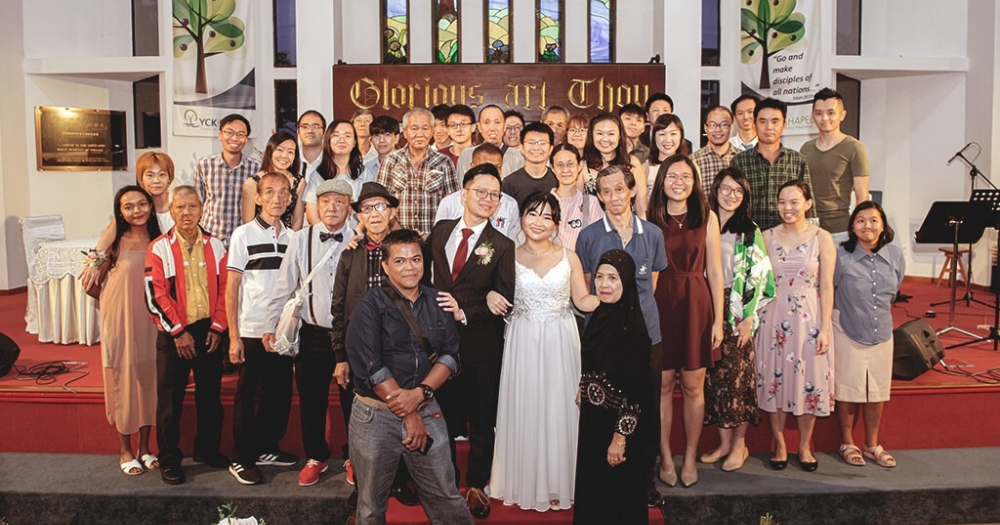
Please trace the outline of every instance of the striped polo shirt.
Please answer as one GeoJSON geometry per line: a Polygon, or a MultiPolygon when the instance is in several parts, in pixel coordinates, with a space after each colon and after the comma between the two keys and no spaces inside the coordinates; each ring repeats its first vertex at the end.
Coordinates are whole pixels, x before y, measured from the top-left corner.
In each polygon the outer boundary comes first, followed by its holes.
{"type": "Polygon", "coordinates": [[[268,224],[258,215],[255,219],[236,228],[231,236],[227,269],[242,274],[239,305],[239,331],[242,338],[261,338],[265,332],[267,306],[278,275],[278,271],[289,241],[290,229],[282,227],[280,233],[272,226],[268,224]]]}

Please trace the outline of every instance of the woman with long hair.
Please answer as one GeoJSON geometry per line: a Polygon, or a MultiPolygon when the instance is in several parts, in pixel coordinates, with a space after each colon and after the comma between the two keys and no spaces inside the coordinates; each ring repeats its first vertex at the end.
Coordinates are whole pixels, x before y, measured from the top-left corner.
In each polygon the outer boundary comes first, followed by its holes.
{"type": "MultiPolygon", "coordinates": [[[[354,197],[360,195],[361,186],[370,180],[365,176],[364,160],[357,143],[356,133],[353,124],[346,120],[334,120],[328,126],[323,137],[323,161],[316,172],[322,178],[313,180],[317,186],[324,180],[339,178],[350,183],[354,191],[354,197]]],[[[304,199],[306,203],[306,215],[309,225],[319,222],[315,193],[316,187],[311,186],[306,188],[304,199]]]]}
{"type": "Polygon", "coordinates": [[[660,227],[663,233],[668,265],[667,269],[659,274],[654,294],[659,312],[661,332],[664,336],[661,364],[660,421],[661,480],[669,486],[676,485],[677,477],[670,447],[670,437],[673,414],[673,395],[679,370],[683,406],[683,422],[686,444],[680,478],[683,485],[689,487],[697,482],[696,454],[705,412],[704,386],[706,371],[719,360],[719,347],[723,338],[723,287],[719,223],[716,214],[708,208],[693,161],[682,155],[675,155],[660,163],[649,208],[649,221],[660,227]]]}
{"type": "MultiPolygon", "coordinates": [[[[688,150],[683,123],[678,115],[667,113],[659,116],[653,124],[651,129],[652,141],[648,158],[644,166],[647,172],[651,174],[658,170],[661,163],[668,158],[676,154],[688,156],[692,153],[688,150]]],[[[647,180],[648,194],[652,196],[656,176],[648,176],[647,180]]]]}
{"type": "Polygon", "coordinates": [[[159,465],[157,457],[151,453],[149,446],[150,428],[156,423],[157,392],[156,388],[157,368],[156,346],[157,330],[149,320],[144,291],[144,271],[146,250],[150,242],[161,234],[158,222],[153,216],[154,208],[152,197],[139,186],[129,185],[118,191],[114,200],[114,217],[115,235],[107,255],[109,268],[100,299],[101,350],[106,414],[109,423],[117,429],[120,445],[120,470],[130,476],[141,474],[147,469],[156,469],[159,465]],[[138,452],[133,452],[131,436],[138,433],[138,452]]]}
{"type": "Polygon", "coordinates": [[[553,193],[539,191],[529,194],[521,204],[521,227],[525,240],[516,250],[515,296],[505,340],[500,382],[493,467],[490,480],[491,496],[511,505],[542,512],[570,508],[573,502],[576,460],[578,413],[574,400],[580,380],[580,337],[570,301],[584,312],[593,311],[599,303],[598,297],[589,293],[580,260],[574,252],[554,242],[561,217],[559,202],[553,193]]]}
{"type": "Polygon", "coordinates": [[[304,204],[302,200],[305,185],[304,174],[298,173],[301,165],[296,136],[282,129],[271,136],[264,150],[260,171],[244,182],[242,200],[242,223],[248,223],[260,212],[260,205],[256,203],[258,193],[257,186],[262,175],[271,172],[281,174],[287,178],[292,189],[291,201],[280,219],[284,226],[296,231],[302,228],[304,215],[304,204]]]}
{"type": "Polygon", "coordinates": [[[890,395],[893,354],[893,323],[891,311],[892,303],[899,290],[905,271],[905,259],[901,249],[892,243],[894,232],[888,223],[884,209],[873,200],[857,204],[851,215],[848,239],[838,248],[834,278],[834,311],[832,322],[835,356],[835,394],[841,437],[840,454],[849,465],[864,466],[867,458],[886,468],[896,467],[896,461],[879,443],[879,426],[884,405],[890,395]],[[859,413],[864,417],[865,440],[863,453],[854,443],[853,429],[859,413]]]}
{"type": "Polygon", "coordinates": [[[803,470],[810,472],[817,470],[818,462],[812,451],[811,439],[817,417],[828,417],[834,409],[834,359],[831,335],[832,312],[834,303],[833,276],[835,270],[836,250],[831,234],[806,220],[806,213],[814,206],[809,184],[795,178],[779,188],[777,207],[782,223],[764,232],[763,237],[775,275],[776,285],[776,299],[764,308],[755,342],[755,363],[758,406],[767,413],[775,445],[769,463],[774,470],[781,470],[787,466],[788,452],[784,437],[786,419],[789,412],[795,417],[799,432],[798,463],[803,470]]]}
{"type": "Polygon", "coordinates": [[[635,214],[641,218],[645,219],[648,200],[647,193],[647,175],[640,162],[637,158],[629,154],[621,120],[617,115],[605,112],[597,115],[591,119],[586,143],[583,151],[583,155],[589,170],[584,185],[585,191],[596,196],[596,174],[605,168],[612,165],[624,165],[629,166],[636,180],[636,187],[638,191],[635,201],[635,214]]]}
{"type": "MultiPolygon", "coordinates": [[[[170,214],[170,195],[169,188],[174,179],[174,164],[170,156],[163,152],[151,151],[142,154],[136,161],[136,184],[150,195],[157,223],[161,232],[167,232],[173,227],[174,222],[170,214]]],[[[116,221],[112,220],[102,233],[95,247],[98,251],[107,252],[115,239],[117,231],[116,221]]],[[[98,268],[91,266],[86,266],[77,277],[84,289],[89,289],[99,276],[98,268]]]]}
{"type": "Polygon", "coordinates": [[[722,471],[729,472],[741,469],[748,455],[745,439],[748,424],[758,425],[761,420],[756,399],[753,336],[759,324],[759,310],[773,298],[775,293],[774,276],[760,230],[751,218],[753,202],[748,180],[740,169],[726,168],[719,171],[712,184],[709,194],[710,208],[718,215],[721,226],[721,246],[725,304],[724,310],[725,320],[720,362],[706,373],[705,388],[705,425],[717,425],[720,438],[719,448],[698,458],[702,463],[714,463],[725,457],[722,467],[722,471]]]}

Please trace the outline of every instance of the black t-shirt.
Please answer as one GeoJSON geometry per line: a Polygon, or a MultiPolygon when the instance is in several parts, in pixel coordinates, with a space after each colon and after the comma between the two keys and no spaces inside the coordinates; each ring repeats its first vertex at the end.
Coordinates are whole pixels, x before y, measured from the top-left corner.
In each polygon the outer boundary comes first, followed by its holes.
{"type": "Polygon", "coordinates": [[[541,178],[536,179],[529,175],[525,167],[513,172],[503,180],[502,191],[515,199],[520,207],[522,200],[537,191],[548,192],[558,187],[558,180],[553,171],[549,168],[546,169],[546,173],[541,178]]]}

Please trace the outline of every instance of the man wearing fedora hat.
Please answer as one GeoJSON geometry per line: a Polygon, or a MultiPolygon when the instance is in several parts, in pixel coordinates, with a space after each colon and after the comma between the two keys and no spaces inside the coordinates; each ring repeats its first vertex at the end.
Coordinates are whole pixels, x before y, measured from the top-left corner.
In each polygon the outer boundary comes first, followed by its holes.
{"type": "MultiPolygon", "coordinates": [[[[357,200],[352,206],[364,231],[364,238],[353,248],[345,250],[340,258],[334,283],[332,304],[333,324],[330,341],[337,361],[334,376],[339,386],[340,400],[346,429],[349,427],[351,410],[354,397],[345,343],[347,328],[355,304],[371,288],[380,286],[384,279],[382,267],[383,252],[381,248],[381,241],[390,231],[389,225],[395,218],[400,201],[388,192],[383,185],[373,182],[365,182],[357,200]]],[[[392,494],[405,504],[413,505],[417,503],[416,495],[406,486],[410,476],[403,465],[394,482],[392,494]]],[[[348,472],[348,482],[354,484],[354,471],[350,464],[348,448],[345,443],[345,466],[348,472]]],[[[357,492],[356,487],[349,502],[354,504],[357,492]]]]}
{"type": "Polygon", "coordinates": [[[295,358],[295,376],[300,402],[301,430],[304,448],[308,461],[300,473],[299,482],[302,486],[313,485],[327,468],[331,453],[326,437],[326,415],[328,407],[329,390],[335,366],[335,357],[329,343],[332,326],[331,302],[337,264],[353,232],[347,223],[353,189],[347,181],[336,179],[323,181],[316,189],[317,206],[320,222],[296,232],[290,239],[285,256],[281,263],[267,310],[267,323],[262,341],[267,351],[274,351],[275,333],[283,306],[302,284],[313,269],[318,268],[308,286],[308,293],[300,311],[302,323],[299,333],[299,351],[295,358]]]}

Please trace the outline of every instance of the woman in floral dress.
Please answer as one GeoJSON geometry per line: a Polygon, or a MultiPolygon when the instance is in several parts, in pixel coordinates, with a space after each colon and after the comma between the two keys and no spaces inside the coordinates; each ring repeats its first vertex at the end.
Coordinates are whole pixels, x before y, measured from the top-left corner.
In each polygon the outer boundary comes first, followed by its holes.
{"type": "Polygon", "coordinates": [[[830,416],[834,407],[833,353],[831,334],[833,303],[833,277],[837,250],[829,232],[807,222],[805,216],[813,204],[809,185],[800,180],[792,180],[781,186],[778,198],[778,210],[783,223],[765,232],[763,236],[775,275],[776,297],[763,311],[761,325],[756,337],[756,388],[759,407],[767,413],[775,444],[770,460],[771,467],[781,471],[787,464],[788,453],[783,433],[788,412],[795,415],[800,435],[797,460],[804,471],[815,471],[819,464],[812,452],[811,440],[816,418],[830,416]]]}

